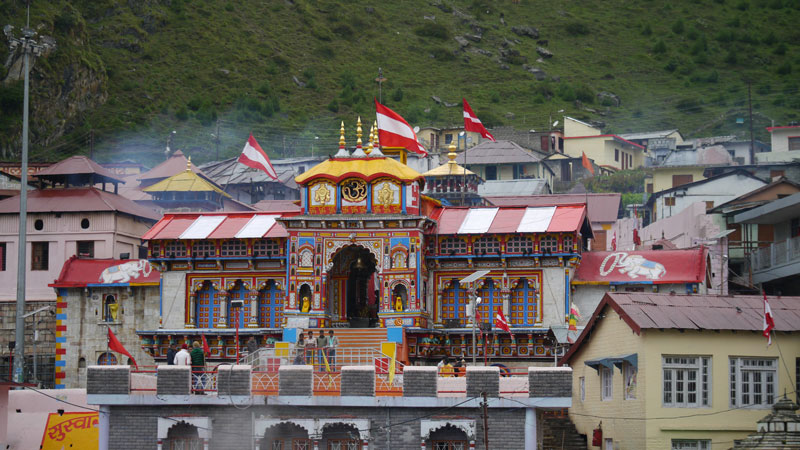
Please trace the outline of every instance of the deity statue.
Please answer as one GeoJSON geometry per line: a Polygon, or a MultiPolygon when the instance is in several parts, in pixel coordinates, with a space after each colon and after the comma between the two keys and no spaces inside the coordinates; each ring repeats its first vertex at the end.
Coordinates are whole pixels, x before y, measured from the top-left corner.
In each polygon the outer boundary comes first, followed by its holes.
{"type": "Polygon", "coordinates": [[[117,322],[118,307],[119,307],[117,303],[116,302],[112,303],[110,301],[107,305],[108,311],[108,316],[109,321],[116,322],[117,322]]]}
{"type": "Polygon", "coordinates": [[[315,202],[320,204],[324,206],[325,205],[330,202],[331,197],[330,190],[323,184],[316,190],[314,198],[315,202]]]}
{"type": "Polygon", "coordinates": [[[378,203],[381,205],[388,206],[392,204],[394,200],[394,195],[389,183],[384,183],[382,187],[378,191],[378,203]]]}
{"type": "Polygon", "coordinates": [[[401,312],[404,310],[403,305],[402,297],[399,295],[398,295],[395,300],[395,304],[394,305],[395,309],[397,312],[401,312]]]}
{"type": "Polygon", "coordinates": [[[310,300],[308,296],[304,296],[302,300],[301,312],[306,313],[310,312],[311,307],[310,302],[310,300]]]}

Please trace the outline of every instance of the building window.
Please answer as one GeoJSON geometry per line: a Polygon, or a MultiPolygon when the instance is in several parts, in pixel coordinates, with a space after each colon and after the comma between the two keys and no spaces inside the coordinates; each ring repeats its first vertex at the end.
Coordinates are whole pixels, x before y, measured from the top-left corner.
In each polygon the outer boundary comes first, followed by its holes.
{"type": "Polygon", "coordinates": [[[253,243],[254,256],[258,257],[271,256],[280,256],[280,246],[277,240],[269,239],[259,239],[253,243]]]}
{"type": "Polygon", "coordinates": [[[506,253],[532,253],[534,248],[533,240],[529,238],[522,236],[515,236],[507,241],[506,248],[506,253]]]}
{"type": "Polygon", "coordinates": [[[785,171],[783,170],[770,170],[770,179],[773,179],[785,176],[785,171]]]}
{"type": "Polygon", "coordinates": [[[606,401],[612,400],[613,396],[613,369],[604,366],[600,368],[601,389],[601,400],[606,401]]]}
{"type": "Polygon", "coordinates": [[[485,179],[488,180],[496,180],[498,179],[497,174],[497,167],[495,166],[486,166],[485,171],[485,179]]]}
{"type": "Polygon", "coordinates": [[[116,357],[113,353],[108,352],[104,352],[98,357],[97,364],[100,365],[117,365],[118,363],[116,357]]]}
{"type": "Polygon", "coordinates": [[[77,251],[78,257],[85,258],[94,258],[94,241],[77,241],[77,251]]]}
{"type": "Polygon", "coordinates": [[[713,209],[714,205],[714,201],[705,201],[706,210],[708,210],[713,209]]]}
{"type": "Polygon", "coordinates": [[[175,241],[172,241],[166,246],[165,251],[166,256],[170,258],[183,258],[187,256],[187,249],[185,243],[176,239],[175,241]]]}
{"type": "Polygon", "coordinates": [[[635,399],[636,397],[637,373],[638,371],[636,367],[626,362],[623,365],[623,371],[625,387],[625,400],[635,399]]]}
{"type": "Polygon", "coordinates": [[[664,205],[667,206],[675,206],[675,197],[665,197],[664,200],[664,205]]]}
{"type": "Polygon", "coordinates": [[[32,242],[31,269],[33,271],[44,271],[49,270],[49,242],[32,242]]]}
{"type": "Polygon", "coordinates": [[[671,442],[671,450],[711,450],[711,440],[677,440],[673,439],[671,442]]]}
{"type": "Polygon", "coordinates": [[[492,279],[487,279],[478,291],[478,296],[482,299],[481,303],[477,306],[477,310],[483,323],[493,324],[495,315],[499,309],[503,307],[503,301],[501,292],[492,279]]]}
{"type": "Polygon", "coordinates": [[[513,179],[520,179],[524,177],[525,170],[524,169],[524,165],[522,164],[515,164],[511,167],[513,167],[513,179]]]}
{"type": "Polygon", "coordinates": [[[663,372],[663,406],[668,407],[705,407],[711,405],[710,396],[711,373],[710,357],[688,356],[665,356],[662,364],[663,372]]]}
{"type": "Polygon", "coordinates": [[[440,252],[444,254],[446,253],[455,254],[465,254],[467,251],[467,246],[466,241],[458,238],[446,238],[441,241],[440,248],[440,252]]]}
{"type": "Polygon", "coordinates": [[[452,143],[453,141],[453,135],[451,134],[445,134],[445,145],[448,145],[452,143]]]}
{"type": "MultiPolygon", "coordinates": [[[[149,245],[151,249],[151,253],[153,258],[158,258],[162,256],[161,253],[161,244],[158,242],[150,242],[149,245]]],[[[142,259],[146,259],[148,258],[144,258],[142,259]]]]}
{"type": "Polygon", "coordinates": [[[540,243],[540,253],[553,253],[557,252],[558,248],[558,239],[554,236],[546,236],[541,238],[540,243]]]}
{"type": "Polygon", "coordinates": [[[223,243],[221,249],[221,257],[227,257],[246,256],[247,252],[246,243],[241,240],[228,240],[223,243]]]}
{"type": "Polygon", "coordinates": [[[7,248],[7,243],[1,241],[0,246],[0,271],[4,271],[6,270],[7,248]]]}
{"type": "Polygon", "coordinates": [[[119,306],[117,302],[116,298],[113,294],[109,294],[104,297],[103,303],[103,321],[108,322],[118,322],[118,314],[119,306]]]}
{"type": "Polygon", "coordinates": [[[694,182],[693,181],[693,174],[677,174],[672,176],[672,187],[675,187],[694,182]]]}
{"type": "Polygon", "coordinates": [[[789,137],[788,140],[788,149],[789,151],[793,151],[800,150],[800,136],[796,137],[789,137]]]}
{"type": "Polygon", "coordinates": [[[565,252],[569,252],[573,251],[573,236],[569,235],[563,237],[563,251],[565,252]]]}
{"type": "Polygon", "coordinates": [[[476,254],[496,253],[500,251],[500,244],[498,239],[494,237],[485,236],[476,240],[473,245],[473,249],[476,254]]]}
{"type": "Polygon", "coordinates": [[[207,240],[201,240],[194,243],[192,247],[192,257],[197,258],[206,258],[215,256],[215,245],[213,241],[207,240]]]}
{"type": "Polygon", "coordinates": [[[614,150],[615,154],[615,161],[618,162],[619,160],[619,150],[617,149],[614,150]]]}
{"type": "Polygon", "coordinates": [[[775,397],[778,387],[777,358],[730,358],[730,403],[731,407],[749,406],[767,408],[775,402],[775,397]]]}
{"type": "Polygon", "coordinates": [[[585,401],[585,377],[580,377],[579,380],[579,387],[580,401],[583,402],[585,401]]]}

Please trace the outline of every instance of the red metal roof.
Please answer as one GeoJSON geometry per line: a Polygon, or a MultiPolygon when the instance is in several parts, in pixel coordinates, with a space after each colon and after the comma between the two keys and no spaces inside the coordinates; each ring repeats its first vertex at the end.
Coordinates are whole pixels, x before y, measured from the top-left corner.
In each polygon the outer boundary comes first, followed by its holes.
{"type": "Polygon", "coordinates": [[[95,285],[121,284],[142,285],[160,285],[160,274],[147,260],[91,259],[81,259],[73,256],[64,263],[58,279],[47,286],[54,287],[83,287],[95,285]]]}
{"type": "Polygon", "coordinates": [[[438,234],[456,234],[468,213],[469,208],[444,208],[441,213],[438,220],[438,234]]]}
{"type": "Polygon", "coordinates": [[[580,229],[582,223],[585,217],[586,207],[582,206],[558,206],[553,216],[547,230],[549,232],[573,232],[580,229]]]}
{"type": "MultiPolygon", "coordinates": [[[[763,328],[763,296],[681,295],[637,293],[620,293],[608,292],[602,299],[576,342],[558,363],[565,365],[590,334],[597,321],[601,319],[603,310],[607,307],[613,308],[633,331],[638,334],[647,329],[716,330],[755,331],[760,333],[763,328]]],[[[800,297],[780,297],[768,296],[776,331],[796,332],[800,330],[800,297]]]]}
{"type": "Polygon", "coordinates": [[[298,213],[302,212],[302,208],[297,204],[295,200],[262,200],[252,205],[256,210],[261,211],[275,213],[298,213]]]}
{"type": "MultiPolygon", "coordinates": [[[[57,212],[81,212],[114,211],[157,221],[161,217],[156,212],[121,196],[93,188],[53,188],[55,189],[34,190],[28,191],[27,204],[27,212],[32,213],[57,212]]],[[[0,214],[19,213],[19,195],[0,201],[0,214]]]]}
{"type": "Polygon", "coordinates": [[[455,234],[511,233],[522,232],[575,232],[580,230],[585,218],[585,208],[582,204],[568,206],[511,207],[491,208],[443,208],[437,220],[438,224],[437,235],[455,234]],[[524,219],[526,215],[533,223],[527,223],[524,219]]]}
{"type": "Polygon", "coordinates": [[[496,206],[532,206],[569,205],[588,204],[588,218],[591,223],[612,223],[616,221],[621,200],[621,193],[590,193],[588,194],[561,194],[525,196],[487,197],[487,200],[496,206]]]}
{"type": "Polygon", "coordinates": [[[122,177],[107,169],[101,166],[87,157],[86,156],[76,155],[61,161],[35,173],[33,177],[45,177],[62,176],[84,174],[95,174],[114,182],[124,183],[124,181],[122,177]]]}
{"type": "MultiPolygon", "coordinates": [[[[240,212],[232,213],[219,212],[215,213],[175,213],[167,214],[143,236],[141,240],[168,240],[179,239],[193,224],[200,223],[216,225],[212,228],[196,231],[200,234],[207,232],[206,239],[232,239],[249,224],[254,217],[258,216],[269,221],[269,228],[262,231],[258,226],[255,231],[261,236],[268,238],[287,237],[288,233],[280,223],[274,222],[274,218],[280,217],[280,214],[271,214],[263,212],[240,212]],[[222,217],[222,220],[217,226],[214,217],[222,217]]],[[[283,218],[296,214],[282,214],[283,218]]]]}
{"type": "Polygon", "coordinates": [[[681,250],[656,250],[621,252],[584,252],[572,283],[581,284],[626,284],[635,283],[658,284],[693,283],[700,283],[704,281],[706,272],[707,248],[681,250]]]}
{"type": "Polygon", "coordinates": [[[487,233],[515,233],[520,222],[525,213],[525,208],[500,208],[487,233]]]}

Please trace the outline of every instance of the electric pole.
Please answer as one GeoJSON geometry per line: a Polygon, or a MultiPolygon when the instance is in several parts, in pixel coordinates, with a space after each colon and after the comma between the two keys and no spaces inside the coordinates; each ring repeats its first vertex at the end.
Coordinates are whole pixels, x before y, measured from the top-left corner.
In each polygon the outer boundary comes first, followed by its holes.
{"type": "Polygon", "coordinates": [[[379,86],[379,103],[382,103],[382,83],[387,80],[383,75],[382,67],[381,69],[379,66],[378,71],[378,75],[375,79],[379,86]]]}
{"type": "Polygon", "coordinates": [[[24,64],[24,91],[23,114],[22,147],[20,175],[20,200],[18,241],[17,286],[15,349],[15,355],[13,367],[13,378],[16,383],[23,383],[25,379],[24,372],[25,342],[24,323],[26,283],[27,202],[28,154],[29,122],[29,87],[30,55],[39,56],[48,51],[55,48],[55,41],[50,38],[43,38],[41,44],[35,40],[36,32],[30,28],[30,2],[28,2],[26,26],[22,30],[22,38],[13,37],[13,25],[6,25],[3,30],[9,42],[10,49],[12,53],[18,48],[22,51],[24,64]]]}
{"type": "Polygon", "coordinates": [[[748,79],[748,100],[749,114],[750,136],[750,147],[749,152],[750,160],[750,164],[756,164],[755,157],[754,143],[753,124],[752,106],[751,87],[751,83],[748,79]]]}
{"type": "Polygon", "coordinates": [[[488,401],[486,392],[482,392],[481,394],[483,398],[483,402],[481,403],[483,415],[483,421],[484,443],[484,449],[489,450],[488,437],[488,401]]]}

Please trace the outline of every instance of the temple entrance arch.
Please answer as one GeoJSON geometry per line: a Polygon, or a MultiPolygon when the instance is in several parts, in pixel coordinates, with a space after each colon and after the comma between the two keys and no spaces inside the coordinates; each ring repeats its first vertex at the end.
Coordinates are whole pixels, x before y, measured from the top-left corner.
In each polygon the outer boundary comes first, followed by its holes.
{"type": "Polygon", "coordinates": [[[377,279],[378,266],[374,255],[366,248],[356,244],[352,244],[342,248],[332,257],[332,265],[328,273],[329,283],[329,305],[331,316],[341,323],[346,321],[351,327],[360,328],[377,326],[378,320],[379,298],[380,286],[377,279]]]}

